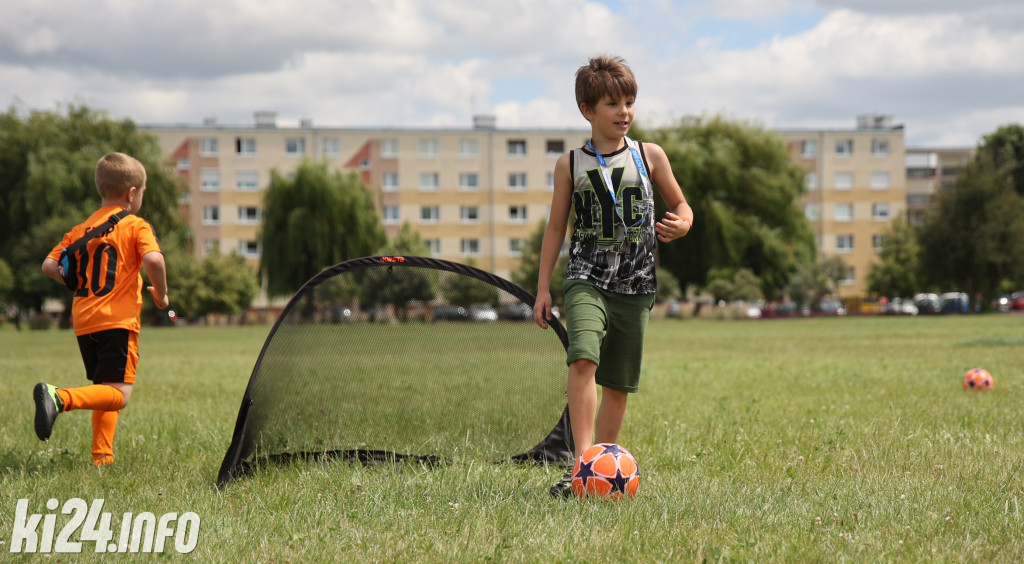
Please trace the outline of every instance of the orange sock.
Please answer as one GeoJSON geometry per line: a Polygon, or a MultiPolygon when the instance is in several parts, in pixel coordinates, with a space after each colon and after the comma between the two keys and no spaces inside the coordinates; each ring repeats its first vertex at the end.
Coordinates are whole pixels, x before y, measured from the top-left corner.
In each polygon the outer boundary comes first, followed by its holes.
{"type": "Polygon", "coordinates": [[[121,391],[111,386],[103,385],[90,385],[82,387],[63,389],[58,389],[57,393],[64,405],[63,411],[83,409],[106,411],[115,411],[120,410],[124,401],[124,397],[121,391]]]}
{"type": "Polygon", "coordinates": [[[93,435],[92,452],[94,466],[100,466],[114,463],[113,450],[113,440],[119,415],[119,411],[110,411],[94,410],[92,416],[93,435]]]}

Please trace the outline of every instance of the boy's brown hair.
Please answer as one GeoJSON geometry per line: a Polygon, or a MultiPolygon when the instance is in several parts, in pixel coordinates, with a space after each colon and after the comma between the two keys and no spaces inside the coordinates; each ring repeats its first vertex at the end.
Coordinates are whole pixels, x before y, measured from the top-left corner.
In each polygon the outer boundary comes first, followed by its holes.
{"type": "Polygon", "coordinates": [[[146,183],[146,171],[141,162],[126,154],[116,152],[107,154],[100,158],[96,165],[95,178],[96,185],[101,197],[105,199],[122,197],[130,187],[142,188],[146,183]]]}
{"type": "Polygon", "coordinates": [[[624,97],[635,97],[637,93],[637,85],[632,71],[626,64],[624,58],[605,55],[592,57],[587,64],[579,67],[576,73],[575,91],[577,108],[584,104],[593,109],[603,97],[608,96],[614,99],[624,97]]]}

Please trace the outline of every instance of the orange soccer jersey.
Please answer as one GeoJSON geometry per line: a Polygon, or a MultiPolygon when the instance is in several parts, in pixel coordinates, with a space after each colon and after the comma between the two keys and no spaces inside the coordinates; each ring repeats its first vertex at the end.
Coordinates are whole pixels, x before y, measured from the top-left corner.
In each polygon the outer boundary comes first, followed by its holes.
{"type": "MultiPolygon", "coordinates": [[[[79,286],[74,298],[72,310],[75,335],[79,336],[109,329],[127,329],[133,332],[139,332],[143,282],[141,274],[143,256],[149,252],[161,252],[151,225],[145,220],[134,215],[127,215],[106,234],[95,237],[87,243],[84,251],[79,251],[79,286]]],[[[84,222],[74,227],[47,256],[59,261],[61,250],[69,246],[93,228],[105,222],[109,216],[122,210],[122,206],[106,206],[98,210],[84,222]]]]}

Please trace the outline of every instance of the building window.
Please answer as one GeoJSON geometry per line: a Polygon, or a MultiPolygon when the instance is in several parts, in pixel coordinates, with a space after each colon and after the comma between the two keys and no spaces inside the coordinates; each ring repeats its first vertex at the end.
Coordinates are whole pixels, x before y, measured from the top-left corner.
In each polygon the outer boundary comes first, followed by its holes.
{"type": "Polygon", "coordinates": [[[202,252],[202,256],[207,256],[219,250],[219,245],[217,240],[213,239],[204,239],[203,243],[202,252]]]}
{"type": "Polygon", "coordinates": [[[382,139],[380,142],[380,150],[382,158],[397,158],[399,155],[398,139],[388,139],[382,139]]]}
{"type": "Polygon", "coordinates": [[[257,151],[257,144],[255,138],[244,138],[240,137],[236,139],[236,153],[241,156],[254,156],[257,151]]]}
{"type": "Polygon", "coordinates": [[[399,190],[399,176],[397,172],[386,172],[382,174],[382,191],[389,192],[394,192],[399,190]]]}
{"type": "Polygon", "coordinates": [[[854,186],[854,172],[837,172],[835,175],[835,181],[834,185],[835,189],[841,190],[852,189],[854,186]]]}
{"type": "Polygon", "coordinates": [[[835,205],[835,220],[837,221],[848,222],[853,220],[854,216],[854,205],[851,203],[839,203],[835,205]]]}
{"type": "Polygon", "coordinates": [[[819,204],[809,203],[804,205],[804,214],[806,218],[810,221],[817,221],[819,218],[819,204]]]}
{"type": "Polygon", "coordinates": [[[239,242],[239,252],[242,257],[249,259],[256,259],[261,257],[259,242],[254,240],[244,240],[239,242]]]}
{"type": "Polygon", "coordinates": [[[849,253],[854,251],[854,239],[852,234],[836,235],[836,246],[837,252],[844,253],[849,253]]]}
{"type": "Polygon", "coordinates": [[[479,177],[477,173],[459,173],[458,188],[459,190],[468,191],[475,191],[479,189],[479,177]]]}
{"type": "Polygon", "coordinates": [[[186,171],[190,169],[190,160],[186,157],[182,157],[177,160],[177,170],[182,171],[186,171]]]}
{"type": "Polygon", "coordinates": [[[202,169],[200,173],[200,189],[205,192],[214,191],[220,191],[220,173],[219,169],[202,169]]]}
{"type": "Polygon", "coordinates": [[[877,157],[887,157],[890,153],[890,145],[888,140],[874,139],[876,140],[872,140],[871,151],[872,156],[877,157]]]}
{"type": "Polygon", "coordinates": [[[219,225],[220,221],[219,212],[219,206],[213,205],[208,205],[203,207],[202,225],[219,225]]]}
{"type": "Polygon", "coordinates": [[[257,170],[237,170],[235,175],[236,179],[236,190],[243,191],[255,191],[259,189],[259,174],[257,170]]]}
{"type": "Polygon", "coordinates": [[[511,157],[522,157],[526,156],[526,140],[508,140],[507,145],[507,154],[511,157]]]}
{"type": "Polygon", "coordinates": [[[430,256],[435,257],[440,256],[440,240],[435,238],[425,239],[424,242],[426,246],[429,251],[430,256]]]}
{"type": "Polygon", "coordinates": [[[853,139],[842,139],[840,140],[836,140],[835,145],[835,153],[837,156],[846,157],[852,156],[853,152],[853,139]]]}
{"type": "Polygon", "coordinates": [[[420,139],[418,145],[419,155],[420,157],[431,158],[437,157],[439,153],[439,147],[438,140],[433,138],[429,139],[420,139]]]}
{"type": "Polygon", "coordinates": [[[340,155],[340,141],[336,138],[324,138],[322,141],[322,151],[324,156],[329,157],[336,157],[340,155]]]}
{"type": "Polygon", "coordinates": [[[400,222],[399,206],[395,205],[390,205],[388,206],[383,206],[382,213],[382,220],[385,225],[394,225],[400,222]]]}
{"type": "Polygon", "coordinates": [[[525,191],[527,187],[527,177],[526,173],[508,173],[508,189],[511,191],[525,191]]]}
{"type": "Polygon", "coordinates": [[[460,206],[460,223],[479,223],[479,206],[467,206],[460,206]]]}
{"type": "Polygon", "coordinates": [[[818,189],[818,179],[817,172],[811,171],[807,171],[804,176],[804,183],[805,189],[809,191],[813,191],[818,189]]]}
{"type": "Polygon", "coordinates": [[[478,141],[475,139],[460,139],[458,143],[458,157],[471,158],[478,156],[478,141]]]}
{"type": "Polygon", "coordinates": [[[548,191],[554,191],[554,172],[547,172],[546,175],[545,186],[548,191]]]}
{"type": "Polygon", "coordinates": [[[848,286],[856,283],[855,267],[850,267],[846,274],[844,278],[839,281],[840,285],[848,286]]]}
{"type": "Polygon", "coordinates": [[[255,206],[238,206],[238,225],[257,225],[260,221],[260,215],[259,208],[255,206]]]}
{"type": "Polygon", "coordinates": [[[509,256],[516,257],[520,257],[522,254],[522,250],[525,245],[525,239],[519,238],[510,238],[509,241],[509,256]]]}
{"type": "Polygon", "coordinates": [[[550,139],[546,141],[546,154],[550,157],[557,157],[565,152],[565,140],[552,140],[550,139]]]}
{"type": "Polygon", "coordinates": [[[817,140],[803,140],[801,143],[801,156],[804,158],[812,158],[817,156],[817,140]]]}
{"type": "Polygon", "coordinates": [[[219,149],[218,138],[202,138],[200,142],[200,155],[204,157],[214,157],[218,155],[219,149]]]}
{"type": "Polygon", "coordinates": [[[872,219],[878,221],[887,221],[891,218],[890,213],[890,203],[876,203],[872,205],[872,219]]]}
{"type": "Polygon", "coordinates": [[[872,238],[874,251],[879,254],[882,250],[883,236],[880,234],[874,234],[872,238]]]}
{"type": "Polygon", "coordinates": [[[306,151],[306,138],[287,138],[285,141],[285,152],[289,155],[303,155],[306,151]]]}
{"type": "Polygon", "coordinates": [[[424,191],[437,191],[439,188],[439,173],[434,172],[419,173],[419,190],[424,191]]]}
{"type": "Polygon", "coordinates": [[[479,239],[461,239],[460,244],[462,257],[475,257],[479,256],[479,239]]]}
{"type": "Polygon", "coordinates": [[[871,175],[870,185],[872,189],[887,189],[891,187],[890,172],[873,172],[871,175]]]}
{"type": "Polygon", "coordinates": [[[439,214],[439,206],[435,205],[431,206],[421,206],[420,211],[421,224],[434,224],[438,223],[440,219],[439,214]]]}
{"type": "Polygon", "coordinates": [[[516,224],[525,223],[527,220],[527,207],[524,205],[517,205],[513,206],[509,206],[509,222],[516,224]]]}

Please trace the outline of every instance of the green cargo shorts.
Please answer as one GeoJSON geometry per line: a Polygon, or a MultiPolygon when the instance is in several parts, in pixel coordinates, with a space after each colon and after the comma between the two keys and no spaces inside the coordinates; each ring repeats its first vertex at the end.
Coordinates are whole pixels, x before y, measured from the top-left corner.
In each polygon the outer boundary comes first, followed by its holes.
{"type": "Polygon", "coordinates": [[[619,294],[604,290],[584,280],[566,280],[564,287],[564,298],[568,339],[567,365],[584,358],[597,364],[596,383],[613,390],[632,393],[638,390],[645,332],[655,295],[633,295],[619,294]]]}

